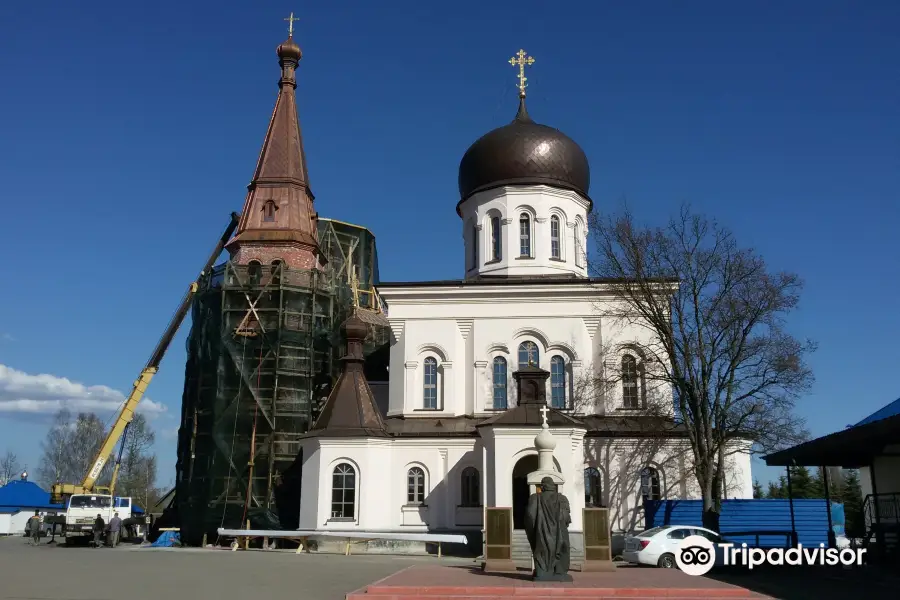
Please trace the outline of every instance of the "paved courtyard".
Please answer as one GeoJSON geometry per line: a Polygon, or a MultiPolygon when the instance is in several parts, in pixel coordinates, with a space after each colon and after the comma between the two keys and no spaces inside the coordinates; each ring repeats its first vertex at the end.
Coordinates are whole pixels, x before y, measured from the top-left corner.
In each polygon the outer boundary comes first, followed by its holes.
{"type": "MultiPolygon", "coordinates": [[[[303,554],[275,551],[232,552],[224,550],[180,549],[154,549],[125,546],[115,549],[68,548],[54,545],[29,546],[24,537],[0,538],[0,600],[153,600],[186,598],[215,600],[265,598],[295,598],[303,600],[342,600],[346,594],[412,565],[476,565],[472,559],[362,555],[303,554]]],[[[729,582],[781,600],[827,600],[833,598],[895,599],[900,588],[900,577],[874,573],[868,569],[850,572],[837,568],[797,569],[779,568],[761,571],[713,575],[713,579],[729,582]]]]}
{"type": "Polygon", "coordinates": [[[346,594],[413,564],[474,564],[473,560],[439,559],[432,557],[356,556],[304,554],[276,551],[219,551],[196,549],[156,549],[121,546],[115,549],[67,548],[63,545],[28,546],[24,537],[0,538],[0,600],[152,600],[185,598],[225,600],[232,599],[277,598],[311,600],[342,600],[346,594]]]}

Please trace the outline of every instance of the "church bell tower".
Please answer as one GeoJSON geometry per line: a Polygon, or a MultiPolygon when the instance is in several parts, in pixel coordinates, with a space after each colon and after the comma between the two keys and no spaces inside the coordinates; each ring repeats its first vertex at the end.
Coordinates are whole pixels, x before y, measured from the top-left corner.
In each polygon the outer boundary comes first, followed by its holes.
{"type": "Polygon", "coordinates": [[[276,48],[281,70],[278,94],[253,177],[249,185],[236,235],[226,246],[235,264],[242,265],[281,263],[293,269],[310,269],[318,266],[320,253],[317,232],[317,215],[313,207],[314,197],[310,189],[308,171],[296,104],[296,69],[303,54],[293,38],[293,14],[288,39],[276,48]]]}

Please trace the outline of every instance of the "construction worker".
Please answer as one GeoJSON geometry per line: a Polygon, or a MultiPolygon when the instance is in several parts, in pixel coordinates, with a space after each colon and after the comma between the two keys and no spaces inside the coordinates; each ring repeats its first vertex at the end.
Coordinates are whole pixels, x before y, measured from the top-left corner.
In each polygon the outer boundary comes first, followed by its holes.
{"type": "Polygon", "coordinates": [[[95,547],[98,548],[102,547],[103,543],[102,538],[106,528],[105,526],[105,522],[103,519],[101,514],[98,514],[94,522],[93,528],[94,544],[95,547]]]}
{"type": "Polygon", "coordinates": [[[122,523],[118,512],[115,512],[113,517],[110,521],[109,526],[109,547],[116,548],[119,539],[122,523]]]}
{"type": "Polygon", "coordinates": [[[34,514],[29,520],[28,529],[31,539],[30,541],[31,545],[38,545],[40,540],[41,522],[40,514],[37,509],[34,514]]]}

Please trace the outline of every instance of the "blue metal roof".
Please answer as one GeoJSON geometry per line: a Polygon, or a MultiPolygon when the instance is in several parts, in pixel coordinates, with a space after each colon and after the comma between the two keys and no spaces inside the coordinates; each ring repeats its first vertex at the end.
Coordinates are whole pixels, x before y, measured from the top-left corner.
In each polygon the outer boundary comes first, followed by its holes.
{"type": "Polygon", "coordinates": [[[54,510],[63,509],[62,505],[51,504],[49,493],[33,482],[25,480],[15,480],[9,482],[4,486],[0,488],[0,511],[7,512],[25,508],[54,510]]]}
{"type": "Polygon", "coordinates": [[[890,403],[864,419],[855,425],[856,426],[867,424],[900,414],[900,397],[898,399],[890,403]]]}

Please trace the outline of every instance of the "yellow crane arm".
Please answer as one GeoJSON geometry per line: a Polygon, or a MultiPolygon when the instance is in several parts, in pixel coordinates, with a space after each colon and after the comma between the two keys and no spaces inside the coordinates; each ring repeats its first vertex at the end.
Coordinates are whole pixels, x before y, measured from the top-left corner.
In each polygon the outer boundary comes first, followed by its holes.
{"type": "Polygon", "coordinates": [[[133,388],[99,451],[94,463],[84,478],[81,484],[82,489],[89,490],[93,488],[122,433],[133,418],[134,412],[142,398],[151,380],[158,370],[158,367],[151,367],[147,366],[141,373],[139,377],[133,384],[133,388]]]}
{"type": "MultiPolygon", "coordinates": [[[[157,372],[160,364],[175,334],[189,312],[194,296],[200,287],[196,281],[191,283],[178,309],[170,321],[152,354],[150,359],[133,385],[133,389],[123,405],[90,468],[79,485],[63,483],[56,483],[51,488],[51,503],[62,503],[66,497],[75,494],[88,493],[94,490],[95,484],[119,439],[132,419],[135,411],[153,377],[157,372]]],[[[209,257],[199,276],[198,280],[208,273],[238,225],[239,217],[238,213],[232,213],[230,222],[209,257]]]]}

